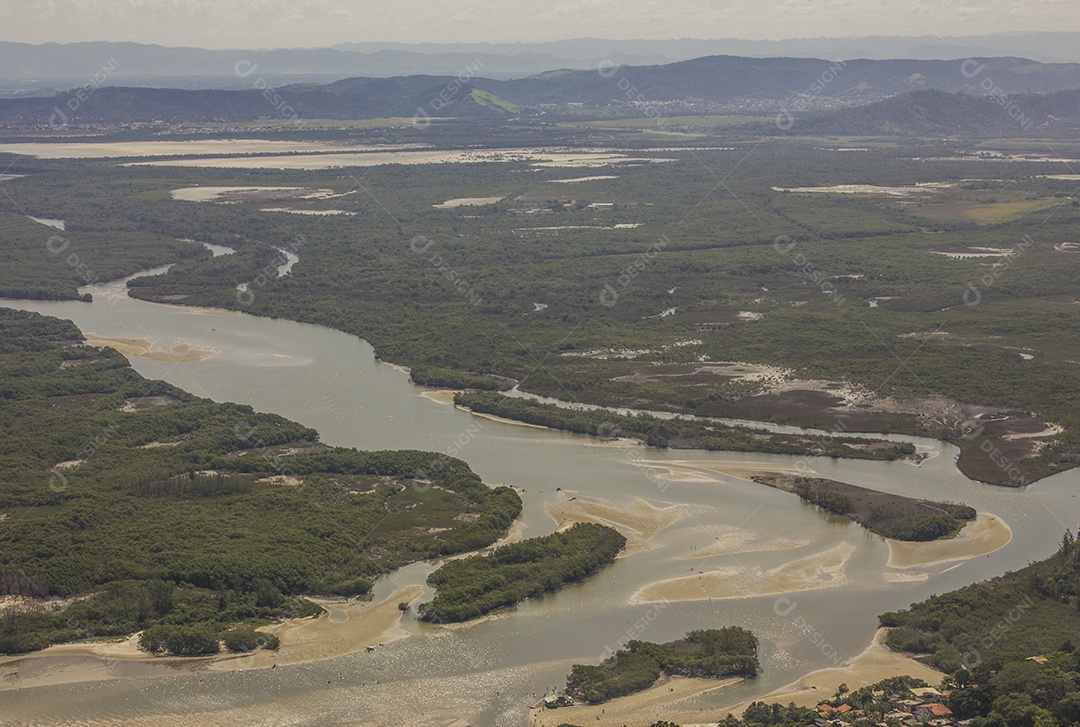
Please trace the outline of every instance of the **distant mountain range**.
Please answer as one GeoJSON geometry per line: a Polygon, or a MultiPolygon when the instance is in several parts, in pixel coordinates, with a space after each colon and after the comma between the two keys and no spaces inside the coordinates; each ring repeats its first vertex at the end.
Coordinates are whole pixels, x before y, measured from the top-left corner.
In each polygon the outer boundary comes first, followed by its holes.
{"type": "Polygon", "coordinates": [[[93,86],[48,96],[0,99],[0,121],[29,125],[106,124],[141,122],[239,122],[263,119],[352,119],[390,117],[530,117],[547,119],[588,114],[660,117],[699,113],[778,114],[778,131],[800,134],[1021,135],[1074,127],[1080,112],[1080,64],[1043,64],[1016,58],[990,58],[955,61],[774,59],[715,56],[656,66],[603,65],[600,69],[551,71],[521,79],[499,80],[481,77],[420,75],[386,78],[349,78],[326,84],[303,83],[271,88],[252,66],[238,66],[249,86],[242,90],[210,90],[93,86]]]}
{"type": "Polygon", "coordinates": [[[314,49],[214,50],[129,43],[97,42],[34,45],[0,41],[0,94],[32,94],[43,88],[70,88],[83,85],[104,72],[108,85],[190,88],[245,88],[249,79],[235,72],[238,63],[257,68],[258,75],[272,86],[301,82],[324,83],[350,77],[388,77],[414,75],[458,75],[464,72],[495,79],[522,78],[553,69],[592,70],[605,61],[634,66],[666,64],[714,55],[753,57],[813,57],[833,60],[870,59],[947,60],[974,57],[1021,57],[1043,62],[1080,62],[1080,32],[1026,33],[963,37],[891,37],[790,39],[781,41],[713,40],[608,40],[588,38],[547,43],[453,44],[354,43],[314,49]]]}
{"type": "Polygon", "coordinates": [[[1080,90],[1059,91],[1054,93],[1005,96],[974,96],[929,90],[912,92],[858,107],[812,115],[790,125],[790,133],[817,136],[871,136],[886,135],[920,137],[1001,137],[1075,135],[1080,129],[1080,90]]]}
{"type": "Polygon", "coordinates": [[[770,114],[784,109],[795,115],[808,111],[861,105],[916,90],[1005,95],[1052,92],[1080,88],[1080,64],[1042,64],[1018,58],[988,58],[963,61],[863,60],[843,62],[786,58],[764,59],[718,56],[656,66],[606,66],[588,71],[554,70],[523,79],[499,80],[482,77],[418,75],[388,78],[351,78],[322,85],[307,83],[271,88],[250,60],[236,67],[248,85],[244,90],[187,90],[162,88],[92,87],[46,96],[0,100],[0,119],[24,123],[60,122],[239,121],[280,118],[341,119],[423,115],[458,116],[574,113],[577,109],[612,109],[625,115],[665,115],[686,111],[747,111],[770,114]]]}

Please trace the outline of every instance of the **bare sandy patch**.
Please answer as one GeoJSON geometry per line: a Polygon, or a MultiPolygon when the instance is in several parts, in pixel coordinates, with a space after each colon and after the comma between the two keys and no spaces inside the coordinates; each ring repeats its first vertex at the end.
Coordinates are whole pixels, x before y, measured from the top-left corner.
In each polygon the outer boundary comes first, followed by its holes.
{"type": "Polygon", "coordinates": [[[219,657],[209,666],[208,670],[224,670],[266,668],[270,666],[315,661],[340,656],[408,637],[410,633],[399,626],[403,613],[397,606],[402,602],[411,602],[419,598],[423,590],[418,584],[399,589],[378,603],[362,601],[337,601],[312,599],[327,611],[317,618],[292,619],[259,630],[279,636],[281,647],[275,651],[260,650],[247,655],[219,657]]]}
{"type": "Polygon", "coordinates": [[[856,548],[848,543],[841,543],[826,551],[795,560],[773,569],[764,571],[756,567],[731,567],[696,573],[692,575],[658,581],[640,588],[631,598],[631,603],[686,601],[745,598],[832,588],[847,583],[844,567],[856,548]]]}
{"type": "Polygon", "coordinates": [[[303,481],[302,478],[288,475],[273,475],[258,479],[257,482],[289,487],[297,487],[301,485],[303,481]]]}
{"type": "MultiPolygon", "coordinates": [[[[938,684],[945,675],[903,654],[891,650],[884,644],[888,629],[879,629],[869,647],[844,666],[819,670],[806,675],[795,682],[754,700],[786,705],[792,702],[799,706],[812,708],[822,701],[831,699],[840,684],[847,684],[851,692],[890,678],[905,675],[921,679],[930,684],[938,684]]],[[[711,714],[707,719],[721,719],[729,712],[740,716],[751,702],[744,702],[711,714]]],[[[698,722],[709,721],[699,712],[694,714],[691,721],[698,722]]],[[[687,715],[671,715],[667,718],[679,721],[692,718],[687,715]]]]}
{"type": "Polygon", "coordinates": [[[835,194],[846,194],[881,195],[901,197],[909,197],[915,195],[921,195],[955,186],[950,183],[920,183],[913,186],[883,186],[863,184],[842,184],[826,186],[789,188],[781,187],[773,187],[773,191],[793,193],[818,194],[826,193],[835,194]]]}
{"type": "Polygon", "coordinates": [[[1003,438],[1009,440],[1040,438],[1056,436],[1064,432],[1063,426],[1055,425],[1049,425],[1047,429],[1039,432],[1025,433],[1013,433],[1004,435],[1003,438]]]}
{"type": "Polygon", "coordinates": [[[452,390],[438,390],[434,391],[424,391],[419,394],[421,397],[443,405],[452,405],[454,402],[454,397],[457,392],[452,390]]]}
{"type": "Polygon", "coordinates": [[[91,681],[114,678],[109,661],[127,660],[184,665],[215,671],[262,668],[331,658],[392,642],[411,635],[399,626],[402,615],[397,603],[413,601],[422,594],[421,586],[410,586],[398,590],[379,603],[311,599],[327,610],[317,618],[292,619],[259,630],[279,636],[281,647],[275,651],[260,650],[247,655],[224,654],[202,659],[159,657],[148,654],[138,648],[139,633],[121,640],[54,645],[31,654],[0,658],[0,690],[91,681]],[[26,675],[25,663],[58,656],[95,657],[98,661],[74,661],[53,665],[31,677],[26,675]],[[7,674],[18,674],[18,679],[8,679],[7,674]]]}
{"type": "Polygon", "coordinates": [[[760,542],[756,533],[739,528],[728,526],[722,526],[712,543],[707,546],[677,557],[676,560],[690,560],[754,552],[772,552],[792,550],[810,545],[810,541],[781,538],[760,542]]]}
{"type": "Polygon", "coordinates": [[[164,447],[172,447],[177,446],[181,443],[179,441],[173,442],[165,442],[156,441],[141,445],[136,448],[145,449],[152,449],[164,447]]]}
{"type": "Polygon", "coordinates": [[[547,180],[553,183],[577,183],[582,182],[603,180],[618,179],[619,175],[593,175],[571,178],[547,180]]]}
{"type": "Polygon", "coordinates": [[[473,411],[472,409],[462,406],[456,406],[457,409],[468,412],[474,416],[506,424],[537,429],[550,429],[549,427],[523,422],[491,414],[473,411]]]}
{"type": "Polygon", "coordinates": [[[1012,540],[1012,532],[1008,525],[996,515],[980,512],[975,520],[964,527],[956,537],[928,542],[905,542],[886,539],[889,550],[888,567],[902,569],[930,566],[955,561],[966,560],[994,552],[1006,546],[1012,540]]]}
{"type": "Polygon", "coordinates": [[[303,215],[316,216],[355,216],[358,212],[335,209],[305,209],[286,207],[274,207],[272,208],[259,208],[263,212],[280,212],[303,215]]]}
{"type": "Polygon", "coordinates": [[[174,344],[167,350],[160,348],[156,343],[144,338],[105,337],[86,333],[85,338],[88,345],[113,348],[126,356],[132,356],[156,361],[183,362],[199,361],[218,354],[217,350],[211,348],[193,345],[188,342],[178,342],[174,344]]]}
{"type": "Polygon", "coordinates": [[[297,186],[196,186],[171,190],[170,194],[174,200],[182,201],[201,202],[219,201],[225,198],[230,200],[251,199],[264,199],[272,197],[293,196],[298,196],[308,188],[297,186]]]}
{"type": "Polygon", "coordinates": [[[432,205],[435,209],[451,209],[463,206],[481,206],[493,204],[502,200],[503,196],[494,196],[490,197],[458,198],[444,201],[444,202],[432,205]]]}
{"type": "Polygon", "coordinates": [[[545,502],[545,510],[561,530],[580,522],[596,523],[614,528],[627,537],[627,545],[620,557],[647,549],[652,538],[659,532],[684,516],[684,511],[679,506],[657,507],[639,497],[622,507],[604,502],[560,495],[556,500],[545,502]]]}
{"type": "Polygon", "coordinates": [[[666,718],[680,702],[741,682],[742,678],[718,679],[692,678],[675,676],[663,678],[647,690],[615,699],[599,705],[577,705],[551,710],[541,707],[530,709],[529,727],[553,727],[566,723],[608,725],[617,725],[629,727],[644,727],[666,718]]]}
{"type": "Polygon", "coordinates": [[[71,460],[60,462],[54,465],[53,469],[73,469],[81,464],[86,461],[83,459],[74,459],[76,460],[71,460]]]}
{"type": "Polygon", "coordinates": [[[812,470],[773,463],[731,460],[652,460],[640,462],[642,466],[646,466],[661,472],[660,477],[665,480],[688,482],[719,482],[715,474],[753,482],[753,477],[768,474],[782,475],[809,474],[812,470]]]}

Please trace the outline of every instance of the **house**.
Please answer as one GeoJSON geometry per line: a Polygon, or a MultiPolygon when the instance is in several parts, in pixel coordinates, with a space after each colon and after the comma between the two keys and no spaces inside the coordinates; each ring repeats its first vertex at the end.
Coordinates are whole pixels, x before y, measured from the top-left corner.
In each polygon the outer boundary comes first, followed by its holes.
{"type": "Polygon", "coordinates": [[[947,718],[952,716],[951,710],[943,704],[937,703],[930,703],[921,705],[915,708],[915,718],[921,723],[925,723],[934,720],[947,718]]]}
{"type": "Polygon", "coordinates": [[[915,696],[925,701],[928,698],[938,698],[942,696],[941,692],[931,687],[920,687],[916,688],[913,688],[909,690],[915,696]]]}

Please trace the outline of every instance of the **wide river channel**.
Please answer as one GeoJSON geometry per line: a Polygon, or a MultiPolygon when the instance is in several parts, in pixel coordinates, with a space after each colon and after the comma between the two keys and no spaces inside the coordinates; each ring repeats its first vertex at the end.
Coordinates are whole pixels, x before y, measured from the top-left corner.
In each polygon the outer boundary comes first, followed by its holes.
{"type": "MultiPolygon", "coordinates": [[[[401,626],[413,635],[376,650],[269,670],[207,671],[136,661],[110,661],[104,680],[0,691],[0,723],[121,723],[131,718],[147,724],[211,723],[215,713],[225,722],[294,725],[370,722],[389,724],[449,724],[459,717],[481,725],[524,726],[529,705],[546,689],[562,685],[572,663],[595,663],[630,632],[658,643],[681,637],[688,629],[740,625],[753,630],[761,641],[762,675],[680,707],[723,706],[771,691],[815,669],[833,666],[862,652],[876,632],[878,614],[1020,567],[1052,553],[1063,532],[1080,521],[1080,472],[1066,472],[1019,491],[973,483],[958,472],[954,447],[930,440],[910,440],[932,456],[921,464],[817,460],[810,465],[822,476],[908,496],[963,502],[1002,518],[1014,531],[1011,543],[987,556],[918,568],[889,568],[887,543],[857,525],[824,514],[792,495],[707,469],[757,462],[784,469],[798,465],[799,457],[618,447],[597,439],[483,419],[425,397],[400,369],[378,362],[369,343],[327,328],[236,313],[139,302],[126,296],[120,280],[94,292],[94,302],[5,302],[1,304],[72,320],[88,335],[151,340],[163,351],[181,342],[215,352],[200,360],[177,362],[131,356],[136,371],[214,400],[239,402],[315,427],[327,444],[361,448],[455,451],[489,484],[509,483],[522,489],[525,538],[549,533],[557,527],[547,508],[566,505],[570,497],[651,514],[660,508],[669,522],[646,543],[587,581],[462,630],[430,626],[407,614],[401,626]],[[716,570],[739,585],[735,597],[665,603],[636,602],[632,595],[649,583],[716,570]],[[641,462],[668,463],[699,476],[663,480],[641,462]]],[[[422,584],[435,565],[421,562],[378,582],[376,599],[409,584],[422,584]]],[[[25,670],[69,669],[95,657],[62,656],[24,660],[25,670]]]]}

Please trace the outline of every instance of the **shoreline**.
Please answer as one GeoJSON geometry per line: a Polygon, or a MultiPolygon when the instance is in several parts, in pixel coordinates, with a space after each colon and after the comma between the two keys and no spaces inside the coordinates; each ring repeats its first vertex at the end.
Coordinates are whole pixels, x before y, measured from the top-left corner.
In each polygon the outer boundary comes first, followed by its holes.
{"type": "Polygon", "coordinates": [[[397,603],[415,601],[422,593],[422,587],[413,585],[398,589],[380,602],[310,599],[325,609],[318,617],[286,620],[257,630],[278,636],[281,641],[279,649],[272,651],[261,650],[246,654],[223,653],[208,657],[161,657],[148,654],[138,648],[138,633],[121,640],[60,644],[28,654],[0,657],[0,691],[115,679],[112,662],[118,661],[210,672],[250,670],[312,662],[341,656],[409,637],[411,633],[399,627],[403,614],[397,603]],[[35,673],[28,678],[18,672],[28,669],[35,673]],[[88,656],[90,663],[83,663],[88,656]]]}
{"type": "MultiPolygon", "coordinates": [[[[824,668],[810,672],[794,682],[755,699],[742,702],[720,710],[725,715],[729,712],[738,716],[754,701],[786,705],[793,702],[798,706],[813,708],[817,703],[831,698],[840,684],[845,683],[853,691],[896,676],[907,675],[922,679],[932,686],[936,686],[946,675],[919,662],[910,656],[890,649],[885,645],[885,638],[890,629],[879,628],[869,646],[844,666],[824,668]]],[[[703,721],[702,714],[688,715],[671,715],[670,719],[703,721]]]]}
{"type": "Polygon", "coordinates": [[[672,705],[744,681],[742,677],[723,679],[693,678],[677,676],[664,676],[655,684],[647,689],[595,705],[577,705],[551,710],[541,707],[534,707],[529,710],[529,727],[555,727],[561,724],[585,720],[585,724],[594,724],[615,727],[647,727],[656,721],[669,718],[672,705]]]}
{"type": "Polygon", "coordinates": [[[925,542],[913,542],[885,539],[889,552],[887,567],[900,570],[932,566],[963,561],[996,552],[1010,543],[1013,535],[1010,527],[998,516],[985,512],[979,512],[976,519],[966,524],[955,537],[925,542]]]}

